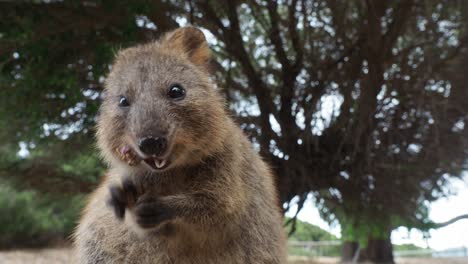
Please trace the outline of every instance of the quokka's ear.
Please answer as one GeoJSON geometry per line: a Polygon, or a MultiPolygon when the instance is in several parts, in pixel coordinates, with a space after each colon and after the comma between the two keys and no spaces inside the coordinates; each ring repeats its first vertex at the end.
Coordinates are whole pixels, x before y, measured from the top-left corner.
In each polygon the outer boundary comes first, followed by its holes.
{"type": "Polygon", "coordinates": [[[184,55],[194,64],[207,69],[210,58],[210,50],[208,44],[204,35],[202,31],[195,27],[183,27],[168,33],[162,38],[161,43],[164,48],[177,52],[179,52],[184,55]]]}

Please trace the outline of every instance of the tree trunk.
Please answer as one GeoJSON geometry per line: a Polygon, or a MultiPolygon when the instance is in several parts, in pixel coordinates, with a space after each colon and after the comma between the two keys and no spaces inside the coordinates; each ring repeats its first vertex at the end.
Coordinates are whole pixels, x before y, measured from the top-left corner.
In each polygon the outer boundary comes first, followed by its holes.
{"type": "Polygon", "coordinates": [[[367,248],[362,250],[359,258],[359,262],[368,261],[374,263],[394,263],[393,250],[392,244],[390,239],[369,239],[368,242],[367,248]]]}
{"type": "Polygon", "coordinates": [[[344,241],[343,244],[341,254],[341,261],[344,262],[351,262],[354,260],[354,256],[355,256],[359,248],[359,243],[355,241],[344,241]]]}

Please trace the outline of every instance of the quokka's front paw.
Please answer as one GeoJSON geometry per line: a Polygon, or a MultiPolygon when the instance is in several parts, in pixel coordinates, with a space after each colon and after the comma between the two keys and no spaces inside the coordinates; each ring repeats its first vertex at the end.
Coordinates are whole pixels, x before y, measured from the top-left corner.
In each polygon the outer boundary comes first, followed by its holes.
{"type": "Polygon", "coordinates": [[[121,160],[125,162],[130,166],[134,166],[138,165],[142,160],[141,159],[129,145],[124,145],[124,146],[116,148],[115,150],[117,155],[121,160]]]}
{"type": "Polygon", "coordinates": [[[135,222],[142,228],[152,228],[157,226],[164,222],[175,218],[176,213],[174,209],[167,204],[165,204],[161,198],[144,195],[138,198],[132,211],[134,218],[135,222]]]}
{"type": "Polygon", "coordinates": [[[127,179],[123,181],[121,186],[110,186],[110,198],[107,204],[113,209],[115,214],[118,219],[123,220],[125,217],[126,209],[135,223],[142,228],[152,228],[157,226],[163,222],[175,218],[175,210],[172,208],[160,198],[150,193],[143,193],[137,189],[134,183],[131,180],[127,179]]]}
{"type": "Polygon", "coordinates": [[[109,188],[110,193],[110,197],[107,203],[114,211],[117,218],[121,220],[125,217],[125,208],[132,208],[135,203],[138,196],[138,191],[136,187],[131,180],[125,179],[121,186],[115,185],[109,188]]]}

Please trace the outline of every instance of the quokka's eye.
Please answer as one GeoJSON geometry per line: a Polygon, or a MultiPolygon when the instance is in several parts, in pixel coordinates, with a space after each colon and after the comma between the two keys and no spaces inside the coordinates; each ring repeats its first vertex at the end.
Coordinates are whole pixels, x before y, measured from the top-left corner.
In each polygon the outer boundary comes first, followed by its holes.
{"type": "Polygon", "coordinates": [[[119,106],[122,107],[126,107],[130,106],[130,104],[128,100],[125,96],[121,95],[119,99],[119,106]]]}
{"type": "Polygon", "coordinates": [[[168,95],[171,99],[176,100],[182,100],[185,96],[186,92],[184,88],[179,84],[174,84],[169,88],[168,93],[168,95]]]}

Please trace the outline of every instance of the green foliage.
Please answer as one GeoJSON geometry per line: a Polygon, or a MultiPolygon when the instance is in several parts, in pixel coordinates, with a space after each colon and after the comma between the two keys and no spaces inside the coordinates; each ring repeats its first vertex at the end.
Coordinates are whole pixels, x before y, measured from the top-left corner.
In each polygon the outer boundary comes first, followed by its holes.
{"type": "Polygon", "coordinates": [[[26,246],[38,246],[53,239],[65,239],[73,230],[79,211],[83,204],[83,196],[79,195],[70,197],[64,196],[60,197],[48,195],[42,195],[34,191],[18,191],[3,181],[0,185],[0,234],[0,247],[8,247],[21,245],[26,246]]]}
{"type": "MultiPolygon", "coordinates": [[[[329,241],[338,240],[338,238],[332,234],[315,225],[300,220],[296,220],[296,228],[294,233],[290,236],[290,240],[303,241],[329,241]]],[[[291,223],[286,227],[287,231],[290,231],[291,227],[291,223]]],[[[290,219],[286,218],[286,222],[290,219]]]]}
{"type": "MultiPolygon", "coordinates": [[[[296,226],[296,230],[289,238],[290,241],[337,241],[341,239],[315,225],[303,221],[297,220],[296,226]]],[[[387,234],[376,226],[372,228],[369,226],[364,226],[353,228],[349,226],[342,226],[342,237],[341,241],[359,241],[361,247],[366,247],[369,231],[372,235],[373,239],[385,238],[387,234]]],[[[334,246],[330,245],[324,246],[316,246],[309,248],[289,245],[288,250],[290,255],[299,256],[306,256],[310,257],[319,256],[327,256],[336,257],[341,255],[341,245],[334,246]]],[[[403,244],[401,245],[393,245],[395,251],[419,250],[424,249],[413,244],[403,244]]],[[[290,232],[291,224],[286,226],[286,230],[290,232]]],[[[286,222],[291,219],[285,218],[286,222]]]]}
{"type": "MultiPolygon", "coordinates": [[[[289,238],[290,241],[337,241],[339,240],[336,236],[317,226],[300,220],[296,220],[296,227],[295,231],[289,238]]],[[[341,246],[319,246],[311,248],[305,248],[298,246],[289,246],[288,250],[290,255],[301,256],[335,256],[335,257],[340,255],[341,246]]],[[[286,231],[289,232],[292,226],[290,224],[286,226],[286,231]]],[[[286,222],[291,219],[287,218],[285,220],[286,222]]]]}
{"type": "Polygon", "coordinates": [[[416,246],[417,245],[411,244],[406,244],[396,245],[394,244],[393,246],[395,251],[400,251],[415,250],[419,250],[424,249],[424,248],[416,246]]]}
{"type": "Polygon", "coordinates": [[[99,177],[103,174],[104,167],[96,151],[92,152],[79,153],[72,159],[62,162],[59,166],[63,169],[63,174],[67,175],[71,175],[73,177],[78,178],[84,181],[92,182],[96,182],[99,177]]]}

